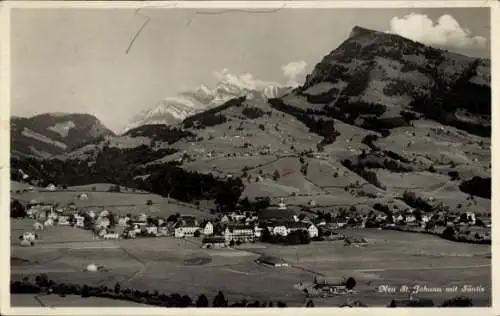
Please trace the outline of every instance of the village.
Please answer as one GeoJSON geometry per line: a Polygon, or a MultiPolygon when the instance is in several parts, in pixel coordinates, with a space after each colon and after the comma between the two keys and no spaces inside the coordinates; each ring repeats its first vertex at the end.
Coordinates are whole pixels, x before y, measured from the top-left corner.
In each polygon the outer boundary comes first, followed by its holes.
{"type": "MultiPolygon", "coordinates": [[[[353,207],[335,212],[315,212],[303,208],[303,212],[290,209],[282,198],[277,205],[269,205],[263,209],[254,212],[237,210],[227,213],[209,213],[204,217],[199,217],[177,213],[164,217],[144,213],[132,214],[117,214],[102,207],[79,207],[71,202],[64,205],[34,200],[29,201],[25,206],[27,217],[34,220],[33,231],[26,231],[19,237],[22,246],[34,246],[39,235],[35,232],[55,226],[69,226],[92,231],[93,240],[110,240],[155,237],[196,238],[201,240],[201,248],[218,248],[231,247],[245,243],[264,242],[287,244],[301,244],[325,240],[344,240],[346,246],[364,244],[368,243],[360,234],[359,238],[348,238],[340,233],[345,229],[355,229],[361,234],[364,228],[386,229],[434,234],[457,241],[484,243],[491,242],[490,228],[491,224],[490,219],[476,217],[475,213],[454,213],[441,211],[433,214],[425,214],[418,210],[390,208],[379,203],[373,206],[374,211],[362,215],[353,207]]],[[[93,192],[82,192],[74,195],[77,200],[87,200],[93,192]]],[[[44,191],[55,191],[56,187],[51,184],[44,191]]],[[[150,200],[146,200],[146,206],[154,203],[150,200]]],[[[315,206],[312,199],[309,206],[315,206]]],[[[36,190],[31,187],[27,191],[36,190]]]]}

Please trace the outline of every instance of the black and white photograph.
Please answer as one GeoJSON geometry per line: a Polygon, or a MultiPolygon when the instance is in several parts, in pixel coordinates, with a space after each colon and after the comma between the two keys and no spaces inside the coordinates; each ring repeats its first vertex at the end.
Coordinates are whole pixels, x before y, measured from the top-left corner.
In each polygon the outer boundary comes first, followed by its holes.
{"type": "Polygon", "coordinates": [[[341,308],[378,307],[391,308],[492,307],[492,47],[492,12],[499,4],[485,0],[480,6],[429,5],[360,5],[278,3],[253,5],[249,2],[173,2],[105,4],[79,3],[18,5],[7,0],[8,36],[2,40],[2,84],[2,98],[10,105],[2,108],[2,139],[9,139],[10,150],[2,153],[2,208],[5,219],[1,230],[11,247],[2,251],[6,269],[2,292],[2,309],[39,308],[39,316],[50,308],[228,308],[341,308]]]}

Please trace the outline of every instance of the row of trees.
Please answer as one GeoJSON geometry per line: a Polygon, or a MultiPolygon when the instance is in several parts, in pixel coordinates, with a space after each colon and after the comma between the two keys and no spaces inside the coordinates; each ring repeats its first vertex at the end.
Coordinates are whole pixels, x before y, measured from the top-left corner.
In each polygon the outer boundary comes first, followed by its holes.
{"type": "Polygon", "coordinates": [[[323,143],[328,144],[333,143],[340,134],[334,127],[334,121],[330,119],[320,118],[303,110],[289,105],[285,103],[280,99],[269,99],[269,102],[272,108],[285,113],[289,115],[293,116],[298,120],[303,123],[308,127],[310,131],[320,136],[324,137],[323,143]]]}
{"type": "Polygon", "coordinates": [[[261,117],[265,115],[263,114],[267,114],[261,109],[256,107],[247,106],[242,110],[242,114],[248,118],[251,119],[256,119],[261,117]]]}
{"type": "Polygon", "coordinates": [[[170,145],[182,139],[197,136],[193,133],[177,127],[171,127],[166,125],[160,124],[153,124],[151,125],[144,125],[128,131],[126,135],[133,137],[147,137],[155,141],[159,141],[166,142],[170,145]]]}
{"type": "Polygon", "coordinates": [[[214,307],[218,308],[225,307],[287,307],[286,303],[279,301],[275,303],[269,300],[264,302],[256,301],[251,302],[244,300],[230,304],[220,290],[210,303],[206,295],[202,294],[194,301],[189,295],[182,295],[175,293],[169,295],[161,294],[157,291],[152,292],[148,291],[141,291],[128,288],[122,288],[121,283],[116,283],[114,287],[84,285],[64,283],[60,283],[49,279],[46,274],[42,274],[35,277],[34,282],[31,282],[27,276],[21,281],[11,281],[10,286],[10,290],[11,294],[28,294],[50,293],[62,296],[71,295],[78,295],[82,297],[98,297],[121,300],[131,301],[144,304],[166,307],[214,307]]]}

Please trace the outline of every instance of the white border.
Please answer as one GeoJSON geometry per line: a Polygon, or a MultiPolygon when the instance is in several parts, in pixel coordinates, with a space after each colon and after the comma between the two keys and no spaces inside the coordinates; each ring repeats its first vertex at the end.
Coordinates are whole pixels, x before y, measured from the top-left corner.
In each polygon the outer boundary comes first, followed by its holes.
{"type": "MultiPolygon", "coordinates": [[[[155,315],[217,315],[221,314],[238,315],[250,314],[261,315],[274,315],[281,314],[294,315],[331,314],[370,315],[377,313],[388,315],[418,315],[425,312],[417,308],[364,308],[352,309],[330,308],[287,308],[283,309],[273,308],[252,309],[232,308],[217,309],[181,308],[158,308],[154,307],[142,308],[129,307],[125,308],[11,308],[9,294],[10,270],[10,257],[4,249],[10,249],[10,223],[8,219],[10,178],[9,165],[10,135],[9,121],[10,115],[10,57],[9,53],[10,33],[10,9],[15,8],[158,8],[170,9],[175,8],[248,9],[307,8],[397,8],[412,7],[416,8],[463,7],[491,7],[491,23],[492,96],[492,175],[498,168],[499,149],[494,145],[499,136],[495,138],[495,131],[500,133],[500,126],[494,123],[500,112],[499,96],[500,64],[496,59],[500,49],[498,39],[493,34],[500,34],[500,0],[420,1],[381,1],[373,0],[345,1],[336,1],[165,1],[31,1],[7,1],[0,4],[0,50],[0,169],[1,181],[0,204],[4,220],[0,220],[0,248],[3,252],[0,258],[0,312],[6,315],[155,315]]],[[[492,295],[493,308],[429,308],[424,311],[429,314],[466,315],[483,315],[500,314],[497,302],[500,302],[500,295],[492,295]]],[[[498,275],[495,270],[495,253],[500,245],[496,242],[498,233],[492,228],[492,289],[493,293],[500,291],[498,275]]],[[[493,210],[499,196],[495,194],[500,188],[500,181],[493,181],[492,210],[492,224],[496,227],[497,216],[493,210]]]]}

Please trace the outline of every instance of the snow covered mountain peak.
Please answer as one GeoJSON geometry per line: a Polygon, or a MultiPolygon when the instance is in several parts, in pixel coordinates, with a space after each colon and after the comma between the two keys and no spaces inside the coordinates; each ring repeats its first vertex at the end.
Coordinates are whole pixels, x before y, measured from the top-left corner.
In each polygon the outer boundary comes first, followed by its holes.
{"type": "Polygon", "coordinates": [[[212,89],[204,85],[201,85],[192,90],[181,91],[175,96],[165,98],[150,108],[144,110],[132,119],[129,125],[124,129],[123,134],[129,130],[143,125],[152,124],[164,124],[169,125],[177,123],[194,114],[222,104],[227,101],[234,98],[245,96],[249,99],[261,98],[264,99],[277,97],[285,91],[290,89],[278,83],[255,80],[251,74],[237,75],[231,74],[227,68],[219,72],[214,72],[214,76],[217,80],[217,84],[212,89]]]}

